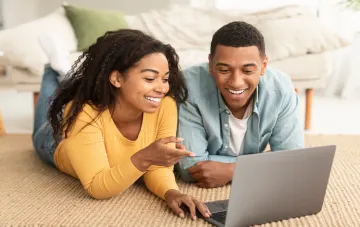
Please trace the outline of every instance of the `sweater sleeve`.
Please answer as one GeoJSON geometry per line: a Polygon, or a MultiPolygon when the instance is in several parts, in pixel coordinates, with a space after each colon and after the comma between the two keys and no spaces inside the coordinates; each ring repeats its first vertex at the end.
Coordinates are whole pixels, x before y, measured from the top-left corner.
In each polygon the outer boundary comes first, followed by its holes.
{"type": "Polygon", "coordinates": [[[78,116],[63,145],[73,168],[76,174],[83,186],[91,196],[97,199],[104,199],[112,197],[124,191],[132,185],[137,179],[143,175],[143,172],[139,171],[133,164],[131,159],[125,159],[117,165],[110,167],[104,143],[101,120],[96,116],[97,114],[90,106],[86,106],[78,116]]]}
{"type": "MultiPolygon", "coordinates": [[[[173,170],[173,166],[169,167],[157,166],[150,166],[146,173],[144,175],[144,181],[148,189],[162,199],[164,199],[165,194],[168,190],[173,189],[178,190],[178,186],[176,182],[173,170]]],[[[166,97],[163,101],[164,103],[159,111],[161,111],[160,116],[157,136],[156,139],[164,138],[171,136],[176,136],[177,124],[177,107],[175,102],[171,97],[166,97]]],[[[169,146],[175,147],[175,144],[169,144],[169,146]]]]}

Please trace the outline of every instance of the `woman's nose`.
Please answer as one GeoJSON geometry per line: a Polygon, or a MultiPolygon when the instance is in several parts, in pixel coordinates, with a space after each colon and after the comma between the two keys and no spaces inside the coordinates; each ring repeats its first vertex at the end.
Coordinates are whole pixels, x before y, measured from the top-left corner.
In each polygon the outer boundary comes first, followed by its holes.
{"type": "Polygon", "coordinates": [[[158,82],[155,88],[155,91],[161,93],[165,94],[166,93],[167,93],[169,85],[167,84],[169,83],[165,83],[161,80],[162,81],[158,82]]]}

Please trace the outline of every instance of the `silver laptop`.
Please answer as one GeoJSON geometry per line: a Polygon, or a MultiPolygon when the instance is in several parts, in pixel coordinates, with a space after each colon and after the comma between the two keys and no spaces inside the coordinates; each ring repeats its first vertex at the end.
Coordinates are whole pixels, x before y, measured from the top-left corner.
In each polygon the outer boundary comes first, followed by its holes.
{"type": "Polygon", "coordinates": [[[315,214],[321,211],[325,195],[336,148],[336,145],[325,146],[286,151],[267,152],[255,154],[239,156],[236,161],[230,196],[229,200],[211,202],[206,203],[212,213],[212,218],[204,218],[198,213],[197,215],[213,225],[221,227],[242,227],[284,220],[297,217],[315,214]]]}

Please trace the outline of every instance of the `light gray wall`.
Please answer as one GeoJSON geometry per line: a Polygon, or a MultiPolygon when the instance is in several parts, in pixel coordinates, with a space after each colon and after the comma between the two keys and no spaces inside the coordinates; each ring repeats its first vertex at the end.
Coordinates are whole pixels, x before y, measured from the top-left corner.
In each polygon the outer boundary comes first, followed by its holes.
{"type": "MultiPolygon", "coordinates": [[[[57,8],[60,7],[64,0],[3,0],[4,14],[4,27],[9,28],[43,16],[51,12],[57,8]]],[[[67,0],[68,3],[93,8],[109,9],[120,10],[127,14],[133,14],[150,10],[151,9],[157,9],[166,8],[173,4],[190,4],[191,0],[67,0]]]]}
{"type": "MultiPolygon", "coordinates": [[[[74,4],[93,8],[112,9],[116,9],[121,10],[127,13],[131,14],[145,11],[149,9],[160,8],[165,8],[169,6],[170,0],[66,0],[70,4],[74,4]]],[[[64,0],[39,0],[39,14],[44,15],[60,6],[64,0]]]]}
{"type": "Polygon", "coordinates": [[[12,27],[30,20],[34,19],[38,17],[38,8],[37,8],[39,0],[3,0],[2,5],[3,3],[3,13],[4,27],[7,28],[12,27]]]}

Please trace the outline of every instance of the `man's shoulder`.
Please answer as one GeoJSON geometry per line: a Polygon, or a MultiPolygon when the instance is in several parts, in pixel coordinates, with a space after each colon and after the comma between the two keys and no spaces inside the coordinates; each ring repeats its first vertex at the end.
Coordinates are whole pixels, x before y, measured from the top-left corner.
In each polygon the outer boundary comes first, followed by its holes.
{"type": "Polygon", "coordinates": [[[290,76],[280,70],[276,69],[277,68],[268,67],[264,76],[261,77],[259,85],[260,85],[260,89],[264,91],[268,91],[265,93],[277,93],[283,95],[294,91],[294,88],[290,76]]]}
{"type": "Polygon", "coordinates": [[[216,84],[213,78],[210,74],[209,72],[208,63],[202,63],[187,68],[183,70],[183,74],[189,91],[189,99],[193,99],[200,96],[205,96],[216,91],[216,84]]]}
{"type": "Polygon", "coordinates": [[[185,79],[188,83],[199,81],[208,81],[212,80],[211,76],[210,75],[208,67],[208,63],[200,63],[202,64],[197,64],[187,68],[183,70],[183,74],[185,79]]]}
{"type": "Polygon", "coordinates": [[[269,108],[273,110],[277,108],[280,112],[282,108],[286,108],[283,105],[285,99],[289,99],[291,97],[295,94],[295,89],[289,76],[283,72],[277,69],[272,68],[268,68],[265,75],[261,79],[259,84],[258,95],[258,103],[259,103],[258,107],[260,112],[265,111],[270,111],[269,108]]]}

